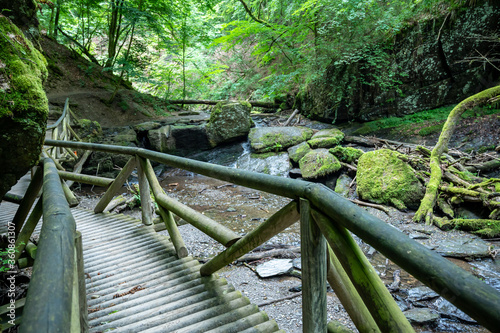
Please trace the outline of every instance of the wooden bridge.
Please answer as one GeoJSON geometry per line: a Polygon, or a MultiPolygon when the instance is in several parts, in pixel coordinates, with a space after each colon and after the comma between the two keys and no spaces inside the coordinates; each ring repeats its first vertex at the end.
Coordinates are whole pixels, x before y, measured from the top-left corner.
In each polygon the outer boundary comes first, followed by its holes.
{"type": "Polygon", "coordinates": [[[472,275],[341,197],[323,185],[261,174],[209,164],[139,148],[123,147],[47,139],[45,145],[56,148],[44,155],[24,195],[10,193],[0,207],[0,232],[8,231],[19,251],[12,262],[21,266],[29,265],[33,247],[28,240],[36,228],[41,230],[33,272],[26,299],[16,301],[14,312],[7,305],[0,309],[2,329],[7,327],[6,314],[14,313],[21,332],[177,332],[279,332],[277,324],[217,275],[217,271],[268,240],[298,220],[301,232],[303,333],[338,332],[336,322],[327,323],[326,302],[326,286],[328,282],[360,332],[413,332],[412,328],[386,288],[348,231],[353,233],[490,330],[497,331],[500,326],[500,293],[472,275]],[[243,237],[187,206],[166,195],[160,186],[149,161],[156,162],[292,199],[290,203],[243,237]],[[56,163],[48,155],[58,151],[97,151],[127,155],[131,157],[115,180],[57,170],[56,163]],[[134,169],[137,169],[142,207],[150,207],[151,191],[169,235],[169,239],[155,233],[152,226],[152,211],[143,208],[141,221],[121,215],[102,213],[134,169]],[[227,248],[203,265],[190,257],[174,220],[174,213],[227,248]],[[63,179],[107,187],[106,191],[93,212],[76,207],[75,199],[63,179]],[[40,229],[38,222],[43,215],[43,224],[40,229]],[[43,196],[36,201],[41,188],[43,196]]]}

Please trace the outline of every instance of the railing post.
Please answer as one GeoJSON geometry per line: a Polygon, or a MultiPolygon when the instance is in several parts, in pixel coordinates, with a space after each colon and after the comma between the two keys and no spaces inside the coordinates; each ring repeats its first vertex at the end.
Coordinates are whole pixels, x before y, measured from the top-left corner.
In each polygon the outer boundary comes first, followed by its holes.
{"type": "Polygon", "coordinates": [[[301,250],[302,276],[302,307],[303,329],[303,333],[325,333],[327,330],[326,273],[326,242],[319,228],[311,217],[311,208],[308,200],[300,198],[300,214],[301,250]]]}
{"type": "Polygon", "coordinates": [[[140,163],[138,163],[138,158],[136,155],[137,163],[137,167],[139,186],[141,205],[142,221],[144,225],[150,225],[153,223],[152,212],[151,205],[152,207],[152,202],[150,194],[150,188],[148,180],[140,163]]]}
{"type": "Polygon", "coordinates": [[[38,167],[29,185],[21,203],[14,217],[12,222],[15,226],[15,231],[17,237],[28,215],[31,208],[39,193],[42,186],[43,176],[43,168],[38,167]]]}
{"type": "Polygon", "coordinates": [[[75,258],[76,274],[74,278],[77,282],[78,292],[78,307],[80,333],[88,332],[89,325],[88,318],[88,310],[86,296],[86,289],[84,267],[83,251],[82,236],[80,231],[76,231],[75,242],[75,258]]]}

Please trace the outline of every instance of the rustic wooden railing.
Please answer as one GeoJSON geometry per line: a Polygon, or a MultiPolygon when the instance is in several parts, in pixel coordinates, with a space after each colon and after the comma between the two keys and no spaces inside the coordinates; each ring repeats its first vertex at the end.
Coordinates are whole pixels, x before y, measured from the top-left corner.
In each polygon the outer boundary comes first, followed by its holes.
{"type": "MultiPolygon", "coordinates": [[[[303,332],[327,332],[326,297],[326,280],[330,283],[360,332],[412,332],[413,330],[388,291],[348,231],[353,233],[490,330],[494,331],[500,327],[500,293],[466,271],[411,239],[399,231],[320,184],[271,176],[192,160],[139,148],[123,147],[76,142],[46,140],[45,144],[51,146],[131,155],[130,159],[115,180],[60,172],[60,177],[85,183],[106,185],[111,184],[95,208],[95,212],[102,212],[116,192],[123,184],[136,166],[138,170],[142,207],[148,207],[150,186],[179,257],[187,256],[187,251],[173,218],[173,212],[228,248],[200,267],[202,275],[209,275],[261,244],[300,219],[302,262],[303,296],[303,332]],[[290,198],[292,202],[280,210],[254,230],[242,237],[205,216],[167,196],[161,188],[150,164],[150,160],[251,188],[290,198]]],[[[151,224],[152,218],[150,209],[143,209],[143,223],[151,224]]],[[[40,309],[28,309],[29,316],[38,316],[40,309]]],[[[48,273],[41,273],[33,278],[46,281],[48,273]]]]}
{"type": "Polygon", "coordinates": [[[87,311],[81,234],[77,231],[75,221],[70,211],[67,199],[56,166],[51,158],[45,157],[36,171],[25,195],[19,202],[19,207],[13,221],[18,232],[15,244],[16,249],[15,260],[22,266],[20,256],[23,250],[28,248],[28,241],[41,217],[44,216],[34,263],[32,276],[26,299],[15,301],[25,306],[22,310],[22,324],[19,332],[87,332],[87,311]],[[41,188],[42,195],[31,211],[31,208],[35,201],[41,188]]]}

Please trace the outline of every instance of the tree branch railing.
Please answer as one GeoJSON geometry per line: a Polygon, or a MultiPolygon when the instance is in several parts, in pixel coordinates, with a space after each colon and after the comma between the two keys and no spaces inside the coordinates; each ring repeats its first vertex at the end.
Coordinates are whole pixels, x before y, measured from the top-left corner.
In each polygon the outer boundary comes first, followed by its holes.
{"type": "MultiPolygon", "coordinates": [[[[41,216],[43,215],[43,224],[41,229],[33,271],[23,311],[20,332],[84,332],[88,330],[86,297],[85,292],[85,278],[83,268],[83,256],[81,242],[81,235],[76,229],[75,221],[72,215],[55,165],[52,159],[46,157],[41,160],[42,167],[37,170],[34,182],[39,184],[38,176],[43,183],[42,188],[42,195],[26,221],[20,220],[21,229],[15,245],[20,250],[16,254],[16,262],[19,258],[21,245],[27,243],[41,216]]],[[[20,207],[29,211],[34,203],[33,196],[28,192],[21,201],[20,207]]],[[[33,191],[35,198],[39,190],[33,191]]]]}
{"type": "MultiPolygon", "coordinates": [[[[493,288],[456,265],[408,237],[399,231],[322,185],[299,180],[283,178],[220,166],[139,148],[94,144],[89,143],[46,140],[45,145],[131,155],[129,163],[139,165],[140,181],[144,182],[141,192],[149,193],[150,186],[170,234],[179,257],[186,255],[185,248],[172,217],[174,213],[220,242],[228,248],[201,266],[201,275],[210,275],[267,240],[298,220],[300,215],[303,270],[303,318],[304,332],[325,332],[327,327],[326,318],[326,297],[325,284],[326,278],[335,290],[360,332],[409,332],[413,330],[379,277],[350,235],[350,231],[487,328],[494,330],[500,327],[500,293],[493,288]],[[149,160],[243,186],[289,198],[293,200],[250,233],[241,238],[225,227],[167,196],[160,187],[152,169],[149,160]]],[[[132,170],[127,166],[108,189],[109,195],[105,194],[106,200],[110,200],[132,170]]],[[[108,205],[103,202],[97,211],[108,205]]],[[[88,181],[97,181],[94,177],[88,181]]]]}

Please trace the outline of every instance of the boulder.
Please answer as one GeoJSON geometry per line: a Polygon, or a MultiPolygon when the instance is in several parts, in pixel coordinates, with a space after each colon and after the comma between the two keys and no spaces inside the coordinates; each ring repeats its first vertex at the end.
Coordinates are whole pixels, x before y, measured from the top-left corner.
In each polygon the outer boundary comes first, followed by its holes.
{"type": "Polygon", "coordinates": [[[364,152],[362,150],[350,147],[344,147],[339,145],[332,148],[328,151],[334,155],[341,161],[348,163],[351,163],[358,159],[359,159],[364,152]]]}
{"type": "Polygon", "coordinates": [[[310,140],[308,140],[308,143],[313,149],[318,148],[327,148],[332,147],[338,144],[342,141],[344,137],[344,133],[338,129],[334,128],[329,129],[325,129],[321,130],[314,134],[310,140]]]}
{"type": "Polygon", "coordinates": [[[307,153],[311,151],[311,149],[308,143],[307,142],[303,142],[299,144],[288,148],[288,153],[290,158],[293,162],[298,163],[302,157],[304,157],[307,153]]]}
{"type": "Polygon", "coordinates": [[[349,197],[350,187],[348,186],[352,183],[352,178],[345,174],[341,174],[337,180],[335,186],[334,191],[344,197],[349,197]]]}
{"type": "Polygon", "coordinates": [[[289,171],[291,167],[290,161],[287,153],[283,152],[279,153],[251,154],[246,154],[240,157],[237,162],[237,168],[277,176],[288,176],[289,171]]]}
{"type": "Polygon", "coordinates": [[[329,153],[327,149],[316,149],[306,154],[299,162],[300,169],[302,173],[303,179],[314,179],[320,177],[326,176],[335,172],[339,170],[341,167],[340,163],[336,157],[329,153]]]}
{"type": "Polygon", "coordinates": [[[209,121],[206,126],[206,132],[208,136],[210,144],[213,147],[226,143],[232,142],[246,137],[248,134],[253,123],[250,115],[251,105],[247,102],[233,103],[235,102],[219,102],[214,108],[211,113],[209,121]]]}
{"type": "Polygon", "coordinates": [[[0,15],[0,30],[2,34],[0,41],[0,88],[2,95],[0,102],[0,200],[7,191],[33,166],[38,162],[44,140],[48,114],[48,101],[42,83],[47,77],[46,60],[42,55],[13,23],[6,17],[0,15]]]}
{"type": "Polygon", "coordinates": [[[403,161],[405,156],[397,152],[386,149],[377,150],[365,153],[359,158],[357,174],[357,191],[361,199],[382,204],[393,204],[397,209],[418,208],[419,204],[425,193],[424,187],[417,178],[413,169],[410,165],[403,161]]]}
{"type": "Polygon", "coordinates": [[[147,136],[150,145],[150,149],[160,152],[165,153],[171,152],[171,151],[175,150],[175,141],[171,135],[171,126],[167,125],[156,129],[149,130],[147,136]]]}
{"type": "Polygon", "coordinates": [[[311,138],[313,132],[311,129],[304,127],[260,127],[250,129],[249,137],[251,148],[254,152],[261,153],[282,151],[290,147],[303,142],[311,138]]]}
{"type": "Polygon", "coordinates": [[[207,135],[205,125],[175,125],[171,127],[171,136],[173,137],[175,144],[175,149],[178,150],[190,150],[188,151],[205,150],[211,148],[211,144],[207,135]]]}

